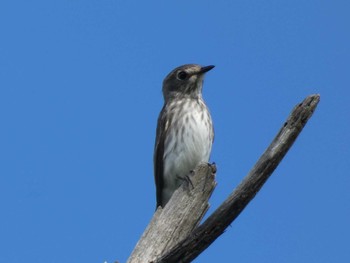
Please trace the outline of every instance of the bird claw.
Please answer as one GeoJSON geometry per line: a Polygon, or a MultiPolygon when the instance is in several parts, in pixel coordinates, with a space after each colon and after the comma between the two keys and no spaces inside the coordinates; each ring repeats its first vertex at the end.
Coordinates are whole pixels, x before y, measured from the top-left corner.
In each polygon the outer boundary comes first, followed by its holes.
{"type": "Polygon", "coordinates": [[[194,170],[191,170],[188,176],[187,174],[184,178],[184,179],[188,184],[189,185],[190,185],[193,190],[194,188],[194,186],[190,178],[190,176],[193,176],[195,172],[194,170]]]}
{"type": "Polygon", "coordinates": [[[212,170],[212,174],[215,175],[217,170],[216,163],[214,162],[212,163],[208,163],[208,165],[211,169],[212,170]]]}

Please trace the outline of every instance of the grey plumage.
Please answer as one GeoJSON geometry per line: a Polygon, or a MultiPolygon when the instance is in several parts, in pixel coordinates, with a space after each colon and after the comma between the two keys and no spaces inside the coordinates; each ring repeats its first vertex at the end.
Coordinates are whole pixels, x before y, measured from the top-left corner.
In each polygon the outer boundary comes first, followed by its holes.
{"type": "Polygon", "coordinates": [[[156,187],[157,207],[160,206],[164,207],[175,190],[179,187],[186,176],[201,162],[208,162],[211,150],[214,135],[212,121],[209,111],[204,102],[202,96],[202,87],[204,75],[207,71],[211,70],[214,66],[201,67],[195,64],[188,64],[177,68],[168,74],[163,83],[163,87],[164,105],[158,119],[154,156],[154,171],[156,187]]]}

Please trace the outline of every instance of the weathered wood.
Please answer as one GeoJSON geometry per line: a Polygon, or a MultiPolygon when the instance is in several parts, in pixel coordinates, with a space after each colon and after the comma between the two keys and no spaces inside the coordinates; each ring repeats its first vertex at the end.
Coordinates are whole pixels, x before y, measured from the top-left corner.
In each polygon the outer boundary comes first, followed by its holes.
{"type": "Polygon", "coordinates": [[[189,262],[195,258],[220,236],[224,231],[235,219],[253,198],[267,180],[283,158],[294,142],[313,113],[320,99],[319,94],[309,96],[301,103],[296,106],[271,144],[263,154],[253,168],[239,185],[216,211],[201,225],[194,230],[187,238],[180,242],[174,248],[154,262],[172,263],[189,262]]]}
{"type": "Polygon", "coordinates": [[[159,207],[128,260],[127,263],[143,263],[152,262],[161,255],[170,250],[175,245],[189,235],[193,230],[197,226],[209,207],[208,201],[216,185],[215,179],[216,165],[202,164],[195,169],[193,174],[189,176],[190,181],[185,181],[180,188],[176,190],[170,200],[164,208],[159,207]]]}

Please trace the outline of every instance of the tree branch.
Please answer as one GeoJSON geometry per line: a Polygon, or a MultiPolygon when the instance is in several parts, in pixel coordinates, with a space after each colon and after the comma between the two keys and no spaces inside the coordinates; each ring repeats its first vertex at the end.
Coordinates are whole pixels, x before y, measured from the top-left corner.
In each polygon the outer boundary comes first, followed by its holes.
{"type": "Polygon", "coordinates": [[[142,263],[151,262],[168,251],[180,241],[187,237],[199,223],[209,207],[208,201],[216,185],[215,176],[216,169],[215,165],[201,164],[195,169],[194,173],[190,177],[191,182],[185,181],[180,188],[176,190],[167,204],[163,209],[159,206],[152,219],[128,260],[127,263],[142,263]]]}
{"type": "Polygon", "coordinates": [[[198,227],[187,237],[155,262],[170,263],[189,262],[194,259],[222,234],[227,227],[232,223],[253,198],[270,176],[293,144],[300,133],[315,110],[320,99],[319,94],[309,96],[301,103],[295,107],[279,132],[271,144],[263,154],[253,168],[243,180],[240,184],[222,204],[203,224],[198,227]]]}
{"type": "Polygon", "coordinates": [[[317,94],[308,96],[303,102],[296,106],[271,144],[263,154],[253,168],[240,184],[213,214],[201,225],[197,227],[209,206],[208,201],[216,185],[214,175],[216,171],[216,167],[212,165],[202,164],[197,167],[191,179],[191,183],[185,182],[177,189],[164,209],[158,208],[152,219],[127,262],[132,263],[150,262],[157,263],[170,263],[189,262],[194,259],[222,234],[227,227],[233,222],[261,188],[281,161],[300,133],[315,110],[321,97],[317,94]]]}

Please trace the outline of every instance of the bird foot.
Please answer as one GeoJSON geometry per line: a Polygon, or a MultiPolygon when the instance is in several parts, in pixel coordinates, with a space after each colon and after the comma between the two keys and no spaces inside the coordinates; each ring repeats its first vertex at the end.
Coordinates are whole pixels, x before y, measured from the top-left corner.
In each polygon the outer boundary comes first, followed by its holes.
{"type": "Polygon", "coordinates": [[[191,170],[189,174],[184,177],[184,179],[193,190],[194,188],[194,186],[191,180],[190,176],[193,176],[195,172],[194,170],[191,170]]]}

